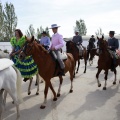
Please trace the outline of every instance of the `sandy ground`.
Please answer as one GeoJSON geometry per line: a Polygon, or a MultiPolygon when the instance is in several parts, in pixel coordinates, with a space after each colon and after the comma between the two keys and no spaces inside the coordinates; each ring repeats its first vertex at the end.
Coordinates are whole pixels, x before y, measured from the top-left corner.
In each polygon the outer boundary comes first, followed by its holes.
{"type": "MultiPolygon", "coordinates": [[[[23,94],[24,104],[23,102],[20,106],[20,114],[21,112],[20,120],[120,120],[120,87],[119,83],[120,77],[120,69],[118,66],[117,71],[118,71],[117,78],[117,83],[118,84],[114,85],[112,83],[114,79],[114,74],[110,71],[109,74],[107,85],[107,89],[106,91],[102,89],[104,85],[104,73],[103,71],[100,75],[100,80],[102,85],[99,89],[97,86],[96,78],[95,77],[97,70],[96,65],[97,67],[97,57],[96,57],[92,66],[91,67],[88,63],[87,67],[87,71],[84,75],[83,73],[84,69],[84,62],[82,59],[79,71],[79,72],[74,80],[73,85],[73,93],[69,93],[70,85],[69,75],[68,72],[64,78],[63,84],[61,90],[61,95],[56,102],[52,101],[53,95],[50,89],[48,93],[47,104],[47,105],[45,109],[40,109],[40,105],[43,103],[44,97],[44,83],[40,84],[40,93],[37,97],[35,94],[36,93],[35,78],[34,76],[34,79],[31,90],[31,95],[27,96],[27,90],[29,82],[22,82],[23,94]]],[[[16,118],[16,111],[15,107],[12,103],[11,104],[12,100],[8,95],[7,99],[6,110],[4,114],[4,120],[15,120],[16,118]]],[[[58,78],[54,78],[52,82],[53,85],[56,91],[57,92],[59,84],[58,78]]]]}

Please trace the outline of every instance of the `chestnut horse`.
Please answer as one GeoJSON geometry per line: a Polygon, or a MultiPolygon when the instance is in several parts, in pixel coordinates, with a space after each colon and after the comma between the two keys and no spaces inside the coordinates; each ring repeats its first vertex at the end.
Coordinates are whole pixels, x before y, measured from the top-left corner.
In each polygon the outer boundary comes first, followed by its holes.
{"type": "MultiPolygon", "coordinates": [[[[60,84],[59,87],[57,95],[56,94],[56,93],[51,83],[51,78],[56,77],[54,76],[58,76],[59,75],[57,75],[60,69],[58,66],[57,68],[56,61],[53,60],[53,59],[49,53],[43,46],[39,44],[34,40],[34,36],[31,37],[33,38],[28,39],[26,38],[27,41],[23,48],[23,50],[20,55],[20,58],[24,58],[26,56],[32,55],[33,58],[38,67],[40,76],[44,79],[45,83],[44,96],[44,101],[40,108],[43,109],[46,107],[47,98],[48,88],[49,88],[49,86],[52,91],[54,96],[53,101],[55,101],[58,99],[56,98],[60,96],[61,87],[63,80],[62,76],[59,76],[60,84]]],[[[75,66],[75,62],[73,57],[72,54],[68,53],[67,54],[67,60],[64,61],[65,67],[65,73],[69,71],[70,75],[71,84],[70,91],[68,92],[72,93],[73,91],[73,77],[75,66]]]]}
{"type": "MultiPolygon", "coordinates": [[[[108,50],[108,44],[106,40],[104,40],[104,36],[101,37],[103,38],[98,38],[97,36],[97,38],[99,41],[100,42],[99,47],[101,50],[100,55],[99,53],[98,66],[98,70],[96,75],[98,86],[99,88],[101,85],[101,84],[98,78],[99,78],[99,75],[102,70],[106,71],[105,72],[105,76],[104,80],[105,78],[105,83],[103,89],[104,90],[106,90],[107,80],[108,74],[108,70],[111,69],[112,61],[113,57],[112,59],[111,55],[108,50]]],[[[117,59],[116,62],[114,73],[115,74],[115,78],[113,84],[116,84],[116,71],[117,73],[116,68],[119,64],[120,66],[120,59],[117,59]]]]}
{"type": "MultiPolygon", "coordinates": [[[[71,53],[73,56],[75,60],[75,65],[76,67],[76,63],[78,60],[78,65],[76,73],[78,73],[80,62],[80,58],[81,60],[79,53],[79,51],[75,43],[71,41],[66,41],[66,47],[67,53],[71,53]]],[[[84,59],[85,66],[84,73],[86,73],[87,57],[87,51],[85,47],[83,47],[83,56],[82,56],[84,59]]]]}

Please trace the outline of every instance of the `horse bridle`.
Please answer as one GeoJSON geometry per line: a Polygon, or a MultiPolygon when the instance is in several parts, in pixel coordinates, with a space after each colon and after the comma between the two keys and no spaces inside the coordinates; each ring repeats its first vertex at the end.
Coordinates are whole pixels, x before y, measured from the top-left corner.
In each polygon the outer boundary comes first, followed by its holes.
{"type": "Polygon", "coordinates": [[[25,56],[27,56],[27,54],[31,52],[33,46],[33,42],[32,44],[29,48],[28,52],[29,51],[30,52],[26,53],[26,48],[29,43],[30,42],[26,42],[21,52],[22,52],[26,55],[25,56]]]}

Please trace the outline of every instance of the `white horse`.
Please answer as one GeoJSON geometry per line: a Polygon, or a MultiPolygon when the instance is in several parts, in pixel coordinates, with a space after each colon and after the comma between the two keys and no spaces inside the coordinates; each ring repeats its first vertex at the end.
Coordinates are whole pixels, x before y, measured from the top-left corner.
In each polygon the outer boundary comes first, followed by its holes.
{"type": "MultiPolygon", "coordinates": [[[[21,103],[23,101],[21,93],[21,86],[22,78],[20,73],[19,70],[11,65],[8,66],[10,67],[7,67],[2,70],[0,70],[0,120],[2,120],[2,114],[3,114],[6,102],[6,96],[8,92],[9,94],[12,98],[14,102],[15,106],[16,104],[17,116],[17,120],[18,120],[20,116],[19,103],[21,103]],[[5,95],[3,99],[3,93],[5,90],[5,95]]],[[[8,62],[10,61],[8,58],[8,62]]],[[[1,69],[2,64],[0,67],[1,69]]],[[[4,63],[3,67],[5,65],[4,63]]]]}
{"type": "MultiPolygon", "coordinates": [[[[36,75],[36,81],[35,85],[37,85],[37,90],[36,95],[39,95],[39,84],[36,84],[39,83],[40,79],[42,84],[42,81],[43,83],[42,79],[38,73],[36,75]]],[[[10,60],[10,57],[8,53],[4,53],[4,52],[0,50],[0,58],[9,58],[10,60]]],[[[30,80],[30,82],[28,88],[28,95],[32,94],[31,93],[31,87],[33,79],[33,78],[28,79],[30,80]]]]}

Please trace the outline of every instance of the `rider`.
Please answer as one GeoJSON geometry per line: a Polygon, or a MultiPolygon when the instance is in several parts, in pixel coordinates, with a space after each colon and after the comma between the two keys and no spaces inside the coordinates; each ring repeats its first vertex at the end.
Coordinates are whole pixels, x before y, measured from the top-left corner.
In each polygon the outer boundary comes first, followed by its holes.
{"type": "MultiPolygon", "coordinates": [[[[91,43],[93,49],[94,47],[95,49],[95,44],[94,46],[95,40],[94,36],[93,34],[89,40],[89,46],[91,43]]],[[[90,45],[89,48],[90,50],[90,45]]]]}
{"type": "Polygon", "coordinates": [[[63,75],[64,76],[65,75],[64,71],[65,67],[64,63],[61,57],[61,53],[60,50],[65,44],[63,38],[63,36],[62,35],[58,33],[58,27],[61,27],[56,24],[52,24],[50,30],[51,28],[54,34],[52,35],[51,44],[50,50],[54,51],[57,57],[57,59],[60,65],[61,69],[61,71],[59,75],[63,75]]]}
{"type": "Polygon", "coordinates": [[[13,61],[15,66],[20,70],[21,74],[24,78],[23,82],[24,80],[25,82],[33,76],[38,73],[37,65],[34,63],[34,61],[31,56],[26,57],[25,60],[20,61],[19,58],[19,53],[20,53],[22,48],[26,41],[25,36],[23,36],[23,34],[20,29],[16,29],[15,32],[15,37],[12,37],[10,41],[10,42],[12,46],[12,51],[10,55],[10,56],[13,61]]]}
{"type": "Polygon", "coordinates": [[[120,48],[119,47],[119,44],[118,39],[117,39],[114,37],[115,31],[111,31],[109,32],[109,36],[110,38],[108,40],[108,47],[112,52],[113,58],[112,62],[111,71],[114,71],[115,70],[116,58],[116,49],[120,48]]]}
{"type": "Polygon", "coordinates": [[[79,34],[79,31],[77,30],[75,30],[75,37],[74,35],[72,40],[76,45],[79,51],[80,56],[82,57],[82,42],[83,42],[82,38],[79,34]]]}
{"type": "Polygon", "coordinates": [[[95,43],[94,45],[95,41],[94,35],[92,35],[88,42],[89,42],[88,46],[87,47],[87,61],[89,58],[90,50],[93,48],[95,48],[95,43]]]}
{"type": "Polygon", "coordinates": [[[42,34],[42,36],[40,40],[40,44],[44,46],[43,47],[47,50],[49,50],[50,43],[50,39],[47,35],[46,31],[43,31],[42,34]]]}

